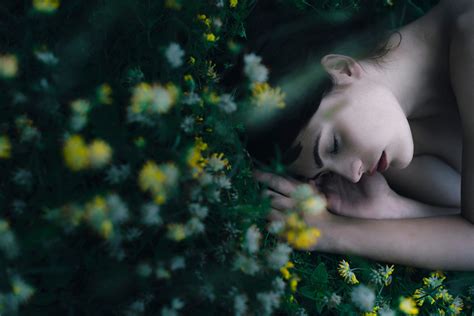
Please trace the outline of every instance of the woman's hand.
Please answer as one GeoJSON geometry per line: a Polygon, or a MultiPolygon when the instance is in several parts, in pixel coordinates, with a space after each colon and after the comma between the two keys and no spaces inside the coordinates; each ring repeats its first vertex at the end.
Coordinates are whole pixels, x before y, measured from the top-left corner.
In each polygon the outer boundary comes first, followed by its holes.
{"type": "Polygon", "coordinates": [[[320,182],[320,188],[327,198],[329,211],[336,214],[350,217],[379,219],[386,218],[402,218],[403,216],[396,207],[397,194],[390,188],[382,174],[377,172],[371,176],[364,174],[358,183],[354,183],[337,174],[331,173],[323,176],[320,182]]]}

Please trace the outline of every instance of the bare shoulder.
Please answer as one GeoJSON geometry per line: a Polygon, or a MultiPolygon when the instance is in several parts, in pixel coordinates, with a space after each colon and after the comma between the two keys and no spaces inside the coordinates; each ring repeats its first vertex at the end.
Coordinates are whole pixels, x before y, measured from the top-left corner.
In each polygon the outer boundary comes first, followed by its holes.
{"type": "Polygon", "coordinates": [[[474,13],[474,0],[441,0],[438,5],[442,11],[448,15],[450,20],[453,27],[458,27],[461,21],[461,24],[468,23],[472,26],[472,22],[474,13]]]}

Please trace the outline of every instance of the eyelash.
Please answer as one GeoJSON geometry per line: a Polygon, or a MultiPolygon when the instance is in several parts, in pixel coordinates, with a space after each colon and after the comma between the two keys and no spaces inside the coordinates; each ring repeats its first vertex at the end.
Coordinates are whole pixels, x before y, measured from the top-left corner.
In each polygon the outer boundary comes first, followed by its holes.
{"type": "Polygon", "coordinates": [[[337,154],[339,150],[339,143],[336,137],[334,135],[334,147],[333,151],[329,152],[332,154],[337,154]]]}

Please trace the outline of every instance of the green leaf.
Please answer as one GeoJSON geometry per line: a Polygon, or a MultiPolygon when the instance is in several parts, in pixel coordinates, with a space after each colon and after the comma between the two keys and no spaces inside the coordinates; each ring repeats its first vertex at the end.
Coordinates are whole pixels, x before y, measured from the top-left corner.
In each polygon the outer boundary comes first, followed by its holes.
{"type": "Polygon", "coordinates": [[[323,284],[327,284],[328,282],[328,275],[326,267],[324,263],[322,261],[313,271],[311,275],[311,281],[314,285],[314,283],[323,284]]]}

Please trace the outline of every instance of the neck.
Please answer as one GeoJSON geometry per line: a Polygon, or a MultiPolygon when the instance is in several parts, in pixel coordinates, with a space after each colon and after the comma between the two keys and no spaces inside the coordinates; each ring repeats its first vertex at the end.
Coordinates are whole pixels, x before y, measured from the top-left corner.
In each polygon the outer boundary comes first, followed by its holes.
{"type": "Polygon", "coordinates": [[[437,47],[440,37],[434,37],[428,38],[425,33],[425,30],[432,30],[440,28],[440,23],[436,22],[437,10],[433,10],[422,18],[412,23],[407,25],[399,30],[402,36],[400,45],[398,45],[400,38],[398,34],[393,34],[389,40],[389,47],[396,47],[391,49],[379,66],[366,59],[359,62],[368,75],[367,78],[390,89],[398,101],[407,118],[412,119],[430,115],[430,110],[429,106],[434,97],[438,92],[435,87],[438,85],[435,81],[440,79],[440,71],[437,59],[441,57],[436,54],[437,47]]]}

